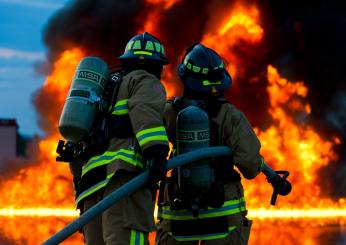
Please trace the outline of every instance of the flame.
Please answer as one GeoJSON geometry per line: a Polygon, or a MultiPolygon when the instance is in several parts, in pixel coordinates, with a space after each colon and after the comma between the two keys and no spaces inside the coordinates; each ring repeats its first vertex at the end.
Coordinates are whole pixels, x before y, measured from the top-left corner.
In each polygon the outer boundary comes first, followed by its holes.
{"type": "MultiPolygon", "coordinates": [[[[181,1],[182,0],[146,0],[146,1],[149,5],[149,7],[151,11],[148,13],[146,13],[146,18],[144,24],[144,25],[139,28],[138,33],[140,33],[147,32],[152,34],[155,33],[160,33],[158,29],[156,28],[160,22],[160,17],[164,15],[164,12],[168,10],[177,3],[181,1]]],[[[141,24],[144,21],[140,20],[141,24]]]]}
{"type": "Polygon", "coordinates": [[[238,58],[232,50],[243,41],[252,44],[257,44],[263,39],[264,31],[260,24],[260,17],[258,9],[255,5],[248,6],[238,3],[227,12],[229,12],[225,18],[218,21],[210,32],[206,33],[202,39],[201,43],[216,51],[225,59],[233,65],[229,68],[233,78],[236,77],[242,66],[238,58]]]}
{"type": "MultiPolygon", "coordinates": [[[[55,232],[61,229],[66,225],[70,218],[63,218],[67,213],[69,217],[77,215],[73,204],[74,200],[72,180],[69,170],[68,165],[64,163],[57,163],[55,160],[56,155],[55,151],[59,137],[57,129],[59,116],[66,98],[76,67],[83,55],[82,51],[78,49],[72,49],[62,53],[60,58],[54,64],[53,71],[46,80],[38,96],[43,102],[40,106],[41,112],[53,126],[54,130],[52,134],[39,142],[39,154],[37,157],[37,163],[30,167],[22,169],[14,178],[1,182],[0,207],[0,216],[6,216],[6,226],[1,229],[4,235],[21,244],[36,244],[44,238],[47,238],[55,232]],[[44,216],[55,217],[63,217],[54,223],[50,218],[44,216]],[[25,216],[25,218],[15,219],[18,216],[25,216]],[[18,222],[25,223],[19,225],[18,222]]],[[[76,235],[71,238],[67,244],[76,244],[81,242],[80,236],[76,235]]]]}
{"type": "MultiPolygon", "coordinates": [[[[52,217],[0,217],[0,234],[1,238],[0,243],[3,244],[39,244],[46,238],[47,238],[55,232],[62,229],[70,220],[70,218],[62,217],[52,219],[52,217]]],[[[80,233],[76,233],[62,244],[70,245],[83,244],[83,240],[80,233]]]]}
{"type": "Polygon", "coordinates": [[[171,81],[173,80],[173,75],[172,71],[173,69],[169,64],[167,68],[163,70],[163,78],[161,81],[163,84],[166,90],[167,96],[168,99],[172,98],[177,94],[178,90],[178,89],[175,83],[171,81]]]}
{"type": "Polygon", "coordinates": [[[173,6],[175,4],[181,1],[182,0],[146,0],[147,3],[154,5],[159,5],[163,6],[165,10],[167,10],[173,6]]]}
{"type": "MultiPolygon", "coordinates": [[[[290,179],[293,184],[293,188],[292,192],[289,196],[285,197],[284,202],[279,202],[278,207],[289,208],[315,208],[346,207],[344,200],[341,198],[339,203],[323,197],[323,193],[317,183],[318,179],[318,169],[338,159],[333,147],[341,142],[336,136],[329,139],[323,139],[312,126],[308,125],[302,118],[308,117],[310,112],[310,106],[305,101],[308,91],[303,82],[291,82],[281,77],[276,68],[269,65],[267,71],[268,86],[266,91],[269,93],[270,103],[268,110],[273,120],[273,124],[265,131],[256,130],[262,144],[262,153],[267,162],[275,169],[286,169],[290,171],[290,179]]],[[[263,202],[263,196],[269,200],[271,190],[264,178],[257,178],[255,181],[247,182],[245,186],[249,207],[264,207],[268,202],[263,202]],[[257,188],[262,185],[264,188],[257,188]]]]}

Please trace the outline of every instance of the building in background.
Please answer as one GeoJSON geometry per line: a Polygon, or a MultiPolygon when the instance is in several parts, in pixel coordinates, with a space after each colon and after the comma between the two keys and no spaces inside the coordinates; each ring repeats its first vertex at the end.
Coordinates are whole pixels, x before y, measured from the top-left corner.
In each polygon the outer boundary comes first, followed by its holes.
{"type": "Polygon", "coordinates": [[[5,160],[12,159],[16,157],[18,152],[17,150],[18,138],[18,125],[16,121],[16,119],[1,119],[0,117],[0,161],[5,160]]]}

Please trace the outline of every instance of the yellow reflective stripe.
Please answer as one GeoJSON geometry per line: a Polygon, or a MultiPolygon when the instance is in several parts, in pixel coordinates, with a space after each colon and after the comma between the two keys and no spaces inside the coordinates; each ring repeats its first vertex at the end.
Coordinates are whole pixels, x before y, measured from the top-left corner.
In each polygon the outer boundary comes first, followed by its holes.
{"type": "Polygon", "coordinates": [[[203,83],[204,86],[213,85],[221,85],[221,81],[213,82],[212,82],[208,80],[204,80],[203,83]]]}
{"type": "Polygon", "coordinates": [[[203,235],[189,236],[172,236],[178,241],[188,241],[205,240],[210,240],[224,238],[229,235],[229,233],[235,229],[236,229],[236,226],[232,226],[228,228],[228,232],[224,233],[210,234],[203,235]]]}
{"type": "Polygon", "coordinates": [[[192,67],[192,71],[196,73],[200,73],[199,72],[201,69],[202,68],[194,65],[192,67]]]}
{"type": "MultiPolygon", "coordinates": [[[[238,208],[227,211],[218,212],[207,214],[199,214],[198,218],[202,219],[205,218],[209,218],[225,216],[236,214],[247,210],[246,209],[245,207],[238,207],[238,208]]],[[[170,214],[162,213],[160,212],[158,216],[159,217],[169,220],[188,220],[197,219],[191,215],[181,216],[177,216],[174,214],[170,214]]]]}
{"type": "Polygon", "coordinates": [[[132,49],[142,49],[141,46],[141,41],[140,40],[136,40],[133,45],[132,49]]]}
{"type": "Polygon", "coordinates": [[[127,45],[126,46],[125,51],[131,50],[132,46],[132,44],[135,42],[133,41],[129,41],[127,45]]]}
{"type": "Polygon", "coordinates": [[[152,53],[147,51],[134,51],[135,56],[136,55],[140,55],[140,54],[152,56],[152,53]]]}
{"type": "Polygon", "coordinates": [[[100,155],[89,160],[87,164],[83,167],[82,171],[82,175],[83,177],[86,173],[95,168],[109,163],[117,159],[123,160],[124,161],[136,167],[138,167],[143,168],[143,164],[142,164],[140,155],[135,155],[134,150],[120,149],[119,151],[113,152],[106,152],[102,155],[100,155]]]}
{"type": "Polygon", "coordinates": [[[152,41],[147,41],[145,49],[147,50],[154,51],[154,45],[152,41]]]}
{"type": "Polygon", "coordinates": [[[130,245],[144,245],[144,233],[142,232],[140,232],[136,230],[131,230],[130,241],[130,245]]]}
{"type": "Polygon", "coordinates": [[[140,236],[139,245],[144,245],[144,233],[142,232],[140,232],[140,236]]]}
{"type": "Polygon", "coordinates": [[[128,114],[128,109],[124,109],[122,110],[113,111],[112,114],[113,115],[123,115],[128,114]]]}
{"type": "Polygon", "coordinates": [[[83,170],[89,167],[90,163],[93,162],[102,157],[112,157],[116,155],[118,153],[116,152],[107,151],[103,153],[104,154],[98,155],[93,157],[88,160],[87,164],[85,164],[82,168],[83,170]]]}
{"type": "Polygon", "coordinates": [[[113,110],[112,115],[121,115],[128,114],[128,106],[127,108],[128,99],[124,99],[119,101],[114,105],[114,109],[113,110]]]}
{"type": "Polygon", "coordinates": [[[208,74],[209,69],[207,68],[203,68],[202,70],[202,74],[208,74]]]}
{"type": "Polygon", "coordinates": [[[106,179],[100,182],[93,186],[81,193],[75,201],[75,205],[76,205],[82,200],[92,194],[104,187],[105,187],[111,178],[114,174],[114,173],[110,174],[109,174],[106,179]]]}
{"type": "Polygon", "coordinates": [[[228,228],[229,232],[230,232],[236,229],[238,227],[234,226],[231,226],[228,228]]]}
{"type": "Polygon", "coordinates": [[[88,172],[93,169],[100,166],[108,164],[113,161],[119,159],[124,161],[136,167],[138,167],[143,168],[143,164],[139,161],[133,159],[129,157],[125,157],[127,156],[116,154],[113,158],[105,160],[95,162],[95,163],[90,165],[86,168],[82,170],[82,177],[88,172]]]}
{"type": "Polygon", "coordinates": [[[166,206],[162,207],[159,211],[158,216],[164,218],[164,219],[175,220],[188,220],[204,218],[208,218],[224,216],[235,214],[246,210],[245,203],[245,198],[243,197],[237,200],[230,200],[225,202],[224,205],[220,208],[210,208],[210,207],[206,210],[201,210],[199,214],[198,218],[193,217],[192,213],[187,211],[186,209],[177,211],[170,210],[170,207],[166,206]]]}
{"type": "Polygon", "coordinates": [[[154,141],[168,141],[168,137],[166,136],[153,136],[149,137],[139,142],[140,146],[142,146],[149,142],[154,141]]]}
{"type": "Polygon", "coordinates": [[[131,230],[130,243],[130,245],[135,245],[136,235],[136,230],[131,230]]]}
{"type": "Polygon", "coordinates": [[[165,128],[162,126],[158,126],[160,127],[156,127],[142,130],[137,133],[136,136],[138,138],[143,135],[149,133],[151,133],[159,131],[165,131],[165,128]]]}
{"type": "Polygon", "coordinates": [[[167,141],[168,143],[168,139],[165,128],[163,126],[159,126],[154,128],[146,129],[139,131],[136,135],[136,137],[138,141],[140,146],[142,146],[147,143],[153,141],[167,141]]]}
{"type": "Polygon", "coordinates": [[[116,103],[114,107],[121,106],[122,105],[126,105],[128,103],[128,99],[122,99],[124,100],[120,100],[117,102],[116,103]]]}
{"type": "Polygon", "coordinates": [[[155,47],[157,52],[161,52],[161,48],[163,46],[159,43],[157,42],[154,42],[155,47]]]}
{"type": "Polygon", "coordinates": [[[134,166],[143,168],[143,164],[140,162],[128,157],[121,155],[119,155],[115,157],[114,160],[116,159],[120,159],[128,163],[129,163],[134,166]]]}

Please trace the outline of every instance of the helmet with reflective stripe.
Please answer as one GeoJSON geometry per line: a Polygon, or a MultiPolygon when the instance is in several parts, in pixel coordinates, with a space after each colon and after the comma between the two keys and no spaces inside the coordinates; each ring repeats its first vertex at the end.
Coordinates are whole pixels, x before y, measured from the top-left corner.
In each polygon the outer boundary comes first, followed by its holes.
{"type": "Polygon", "coordinates": [[[117,57],[121,60],[132,59],[147,60],[145,59],[157,61],[163,64],[168,64],[168,60],[165,56],[164,49],[162,44],[157,38],[150,34],[146,32],[142,33],[131,38],[127,44],[123,55],[117,57]]]}
{"type": "Polygon", "coordinates": [[[178,74],[183,82],[185,87],[192,91],[200,93],[207,93],[211,92],[213,87],[220,91],[224,90],[230,87],[232,83],[232,79],[230,75],[225,68],[224,63],[219,55],[213,50],[202,45],[198,43],[188,48],[182,62],[178,67],[178,74]]]}

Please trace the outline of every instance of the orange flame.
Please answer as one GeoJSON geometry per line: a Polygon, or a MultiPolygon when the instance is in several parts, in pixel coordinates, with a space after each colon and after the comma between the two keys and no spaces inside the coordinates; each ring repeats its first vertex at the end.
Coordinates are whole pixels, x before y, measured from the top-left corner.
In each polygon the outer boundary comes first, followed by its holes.
{"type": "MultiPolygon", "coordinates": [[[[311,208],[312,207],[317,208],[338,207],[340,203],[333,203],[332,200],[323,197],[320,187],[316,183],[318,179],[318,170],[329,163],[337,160],[337,156],[333,149],[340,141],[336,136],[328,140],[323,139],[311,126],[299,121],[294,115],[298,112],[300,117],[308,116],[310,112],[309,105],[304,100],[307,94],[307,89],[303,82],[298,82],[294,83],[280,77],[278,71],[272,66],[268,66],[267,76],[268,78],[268,85],[267,90],[269,94],[270,104],[269,112],[275,123],[266,130],[262,132],[256,129],[262,144],[262,153],[267,162],[275,169],[285,169],[289,170],[291,174],[290,179],[293,184],[293,189],[291,194],[278,204],[279,207],[311,208]]],[[[248,198],[248,204],[252,207],[262,207],[267,206],[271,189],[263,178],[257,178],[255,182],[247,182],[245,187],[248,198]],[[263,197],[267,198],[265,203],[263,197]]],[[[344,201],[341,207],[345,208],[344,201]]]]}
{"type": "MultiPolygon", "coordinates": [[[[47,108],[43,108],[44,115],[54,127],[54,133],[39,142],[39,155],[37,158],[37,164],[21,170],[15,178],[5,181],[1,183],[0,198],[0,216],[13,217],[5,219],[6,226],[1,227],[2,233],[20,244],[36,244],[64,227],[70,219],[65,217],[66,213],[75,216],[73,201],[74,196],[73,193],[72,180],[69,170],[68,165],[64,163],[57,163],[55,160],[56,155],[55,151],[59,137],[57,132],[59,116],[62,110],[76,67],[83,55],[79,49],[74,49],[63,52],[61,56],[54,64],[53,71],[51,75],[47,78],[41,91],[42,98],[48,101],[54,100],[52,104],[47,108]],[[48,215],[49,217],[56,216],[64,217],[52,223],[52,218],[43,217],[48,215]],[[23,215],[26,218],[14,218],[19,215],[23,215]],[[39,216],[42,218],[27,218],[31,216],[39,216]]],[[[75,235],[65,244],[76,244],[80,243],[81,239],[80,235],[75,235]]],[[[43,107],[47,105],[42,104],[43,107]]]]}
{"type": "Polygon", "coordinates": [[[73,208],[73,190],[69,170],[67,164],[62,164],[56,163],[55,159],[56,155],[55,150],[59,137],[57,133],[58,119],[61,111],[77,64],[82,57],[82,52],[77,49],[64,52],[54,65],[54,71],[47,79],[42,89],[43,93],[55,96],[52,98],[46,97],[46,99],[54,100],[54,106],[47,109],[46,115],[55,128],[55,133],[44,139],[39,142],[39,147],[40,153],[37,159],[38,164],[28,168],[22,169],[15,178],[5,181],[1,183],[0,208],[35,208],[43,204],[47,207],[73,208]]]}
{"type": "Polygon", "coordinates": [[[149,3],[149,6],[154,7],[145,17],[145,21],[143,26],[141,26],[137,33],[141,33],[146,32],[153,34],[158,32],[156,28],[157,27],[159,22],[160,22],[160,17],[165,14],[163,13],[168,10],[172,7],[172,6],[181,1],[182,0],[146,0],[147,3],[149,3]]]}
{"type": "Polygon", "coordinates": [[[163,5],[165,10],[167,10],[172,7],[172,6],[178,2],[182,1],[180,0],[146,0],[147,3],[154,5],[163,5]]]}
{"type": "Polygon", "coordinates": [[[229,68],[233,77],[237,76],[239,70],[241,70],[241,63],[240,65],[232,49],[242,41],[249,43],[255,44],[259,43],[262,39],[264,32],[263,28],[260,26],[259,22],[260,16],[256,5],[248,6],[238,3],[231,9],[225,19],[219,20],[212,31],[205,34],[201,42],[208,47],[213,49],[219,53],[223,57],[233,65],[229,68]]]}

